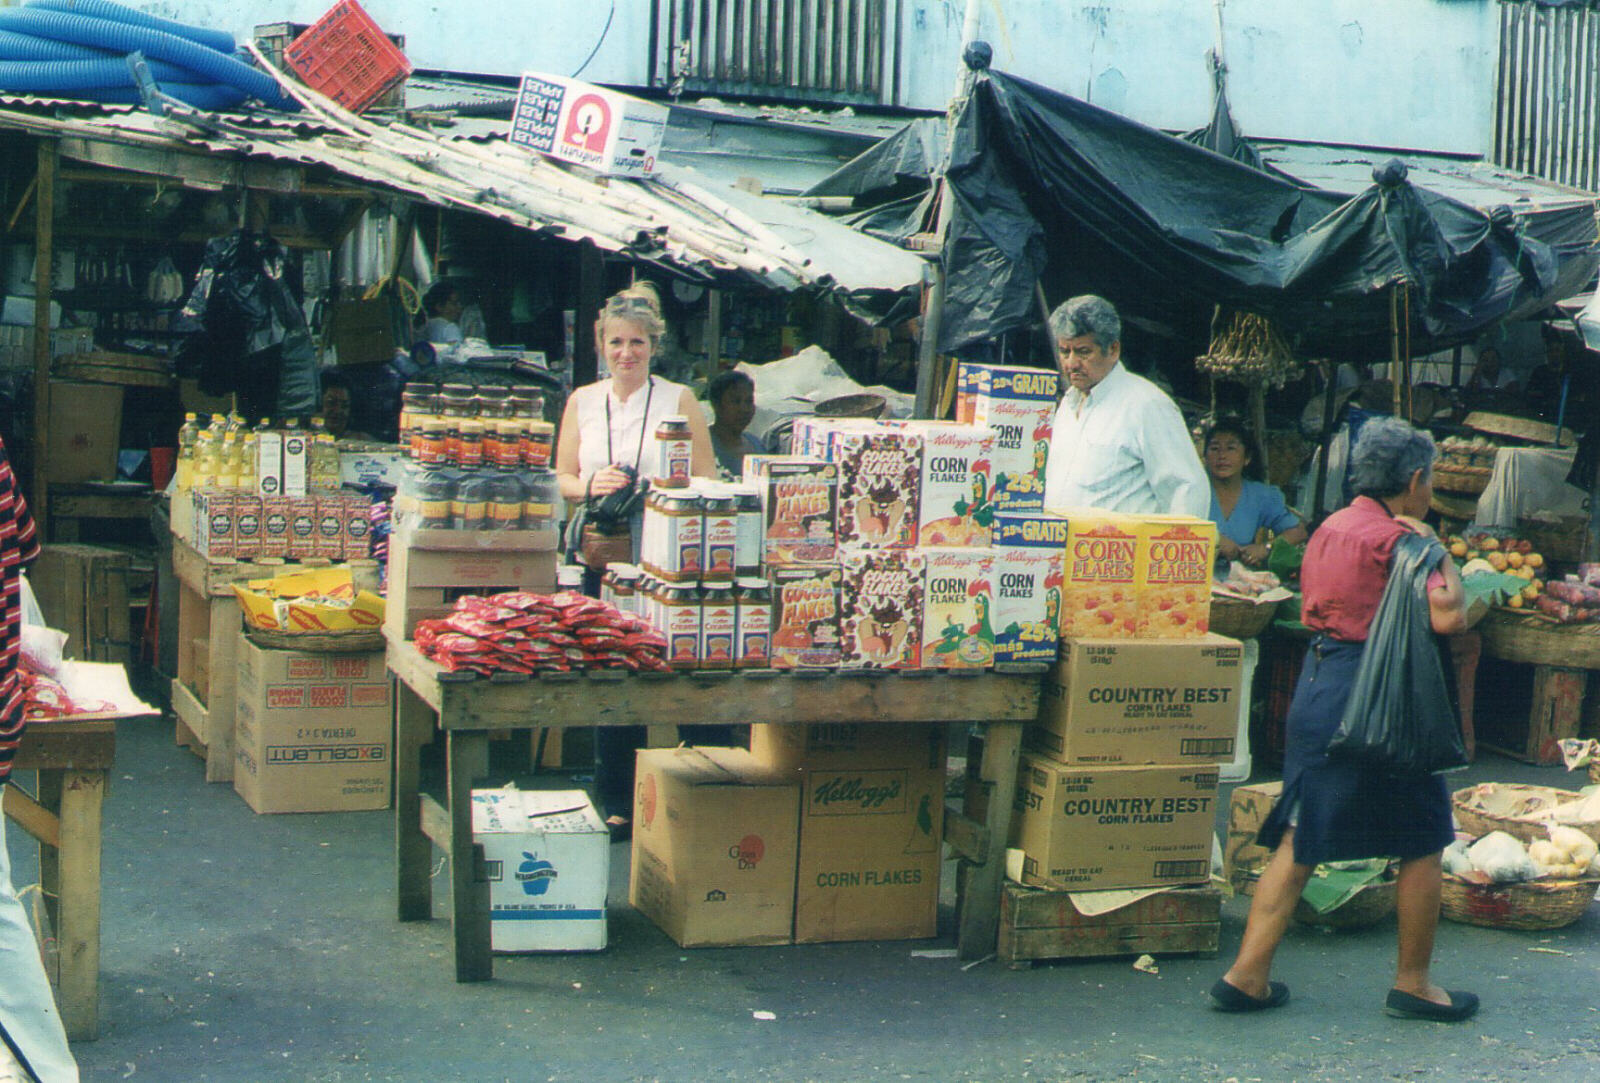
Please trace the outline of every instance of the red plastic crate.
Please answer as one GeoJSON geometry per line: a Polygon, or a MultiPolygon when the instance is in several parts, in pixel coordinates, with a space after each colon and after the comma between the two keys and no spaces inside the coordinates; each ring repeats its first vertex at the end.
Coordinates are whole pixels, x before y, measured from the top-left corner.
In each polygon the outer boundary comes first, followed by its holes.
{"type": "Polygon", "coordinates": [[[290,44],[284,51],[285,62],[310,86],[354,112],[363,111],[408,76],[413,68],[404,53],[396,47],[355,0],[342,0],[290,44]]]}

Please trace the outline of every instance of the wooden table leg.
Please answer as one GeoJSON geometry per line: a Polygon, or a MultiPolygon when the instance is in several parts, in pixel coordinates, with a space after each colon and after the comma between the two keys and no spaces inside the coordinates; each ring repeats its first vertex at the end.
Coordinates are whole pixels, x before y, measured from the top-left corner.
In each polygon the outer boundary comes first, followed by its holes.
{"type": "Polygon", "coordinates": [[[473,785],[488,776],[488,737],[484,731],[447,731],[448,787],[447,803],[451,819],[450,869],[452,882],[453,929],[458,982],[490,980],[493,976],[489,891],[483,849],[472,842],[471,793],[473,785]]]}
{"type": "Polygon", "coordinates": [[[1464,746],[1469,760],[1475,759],[1475,728],[1474,721],[1476,673],[1482,650],[1482,636],[1474,631],[1467,631],[1449,638],[1451,658],[1455,669],[1457,693],[1460,715],[1460,728],[1464,746]]]}
{"type": "Polygon", "coordinates": [[[1553,765],[1563,762],[1557,741],[1578,736],[1588,676],[1588,670],[1542,665],[1537,665],[1535,671],[1525,756],[1531,763],[1553,765]]]}
{"type": "Polygon", "coordinates": [[[399,921],[429,920],[432,915],[432,845],[421,826],[420,773],[421,752],[434,731],[435,717],[430,707],[405,684],[396,679],[394,691],[396,726],[395,768],[396,879],[399,921]]]}
{"type": "Polygon", "coordinates": [[[60,881],[63,888],[58,905],[59,918],[56,929],[59,952],[59,1008],[68,1037],[73,1040],[92,1040],[97,1037],[100,940],[100,885],[102,808],[109,772],[97,770],[71,770],[64,772],[60,798],[60,881]]]}
{"type": "MultiPolygon", "coordinates": [[[[42,840],[38,844],[40,886],[51,928],[59,931],[60,923],[60,900],[62,889],[59,846],[48,844],[42,840]]],[[[37,803],[51,815],[57,818],[57,842],[59,843],[59,817],[61,808],[64,770],[56,768],[40,768],[37,773],[37,803]]]]}
{"type": "Polygon", "coordinates": [[[210,599],[209,648],[211,671],[215,676],[211,682],[207,706],[206,761],[206,781],[223,783],[232,779],[235,755],[236,673],[237,643],[241,634],[240,606],[234,597],[210,599]]]}
{"type": "Polygon", "coordinates": [[[1009,839],[1023,722],[991,722],[986,724],[980,780],[986,797],[983,819],[988,840],[986,860],[981,864],[969,864],[964,871],[958,917],[957,952],[960,959],[981,959],[997,950],[1000,897],[1004,879],[1005,851],[1009,839]]]}

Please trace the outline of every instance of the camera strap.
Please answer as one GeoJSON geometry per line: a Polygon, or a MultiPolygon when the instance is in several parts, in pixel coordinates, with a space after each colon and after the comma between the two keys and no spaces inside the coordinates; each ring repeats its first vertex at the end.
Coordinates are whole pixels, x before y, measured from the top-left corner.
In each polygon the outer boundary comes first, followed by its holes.
{"type": "MultiPolygon", "coordinates": [[[[648,387],[641,424],[641,433],[633,467],[637,471],[642,471],[642,454],[643,446],[648,430],[649,411],[654,391],[654,376],[647,377],[648,387]]],[[[610,406],[611,396],[611,389],[607,389],[605,400],[605,407],[607,426],[607,453],[608,465],[616,465],[612,441],[612,419],[610,406]]]]}

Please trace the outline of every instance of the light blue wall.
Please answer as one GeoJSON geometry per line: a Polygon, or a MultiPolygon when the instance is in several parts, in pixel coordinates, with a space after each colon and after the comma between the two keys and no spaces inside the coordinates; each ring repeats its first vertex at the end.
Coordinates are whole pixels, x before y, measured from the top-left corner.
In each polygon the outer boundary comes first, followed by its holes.
{"type": "MultiPolygon", "coordinates": [[[[1235,118],[1247,135],[1485,154],[1491,145],[1499,6],[1491,0],[1225,0],[1224,39],[1235,118]]],[[[1217,39],[1213,0],[980,0],[982,36],[995,46],[995,66],[1167,129],[1199,128],[1209,117],[1210,85],[1205,56],[1217,39]]],[[[406,34],[408,53],[418,67],[512,74],[529,69],[571,73],[601,38],[611,0],[481,0],[446,4],[435,0],[364,0],[364,6],[385,29],[406,34]]],[[[927,109],[944,108],[954,84],[966,0],[901,0],[903,47],[898,104],[927,109]]],[[[258,22],[316,20],[332,0],[133,0],[134,6],[247,35],[258,22]]],[[[615,17],[584,77],[598,82],[643,85],[648,76],[649,0],[615,0],[615,17]]]]}

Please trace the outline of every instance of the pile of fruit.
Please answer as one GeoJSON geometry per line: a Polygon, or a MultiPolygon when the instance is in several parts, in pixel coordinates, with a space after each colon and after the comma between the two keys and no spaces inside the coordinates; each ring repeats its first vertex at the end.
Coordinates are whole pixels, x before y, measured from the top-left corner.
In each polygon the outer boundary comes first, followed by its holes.
{"type": "Polygon", "coordinates": [[[1545,592],[1545,577],[1548,573],[1544,558],[1527,539],[1500,536],[1487,532],[1477,532],[1462,536],[1449,536],[1444,540],[1448,551],[1461,565],[1460,569],[1463,579],[1479,573],[1493,573],[1517,577],[1526,582],[1518,592],[1507,591],[1506,605],[1514,610],[1532,606],[1545,592]]]}

